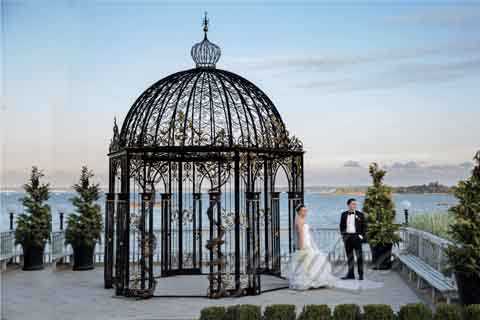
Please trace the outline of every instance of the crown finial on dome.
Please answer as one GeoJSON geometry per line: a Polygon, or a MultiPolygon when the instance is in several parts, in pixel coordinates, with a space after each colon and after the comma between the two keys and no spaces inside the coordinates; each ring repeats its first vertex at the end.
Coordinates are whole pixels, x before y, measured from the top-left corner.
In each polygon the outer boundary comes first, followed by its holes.
{"type": "Polygon", "coordinates": [[[215,68],[216,64],[219,60],[221,55],[221,51],[220,47],[213,43],[208,40],[207,35],[209,23],[209,20],[207,16],[207,12],[205,12],[203,23],[204,39],[200,42],[194,45],[191,50],[191,54],[192,58],[195,62],[197,67],[211,68],[215,68]]]}
{"type": "Polygon", "coordinates": [[[205,35],[205,39],[207,37],[208,27],[209,21],[207,16],[207,12],[205,12],[203,23],[203,30],[205,35]]]}

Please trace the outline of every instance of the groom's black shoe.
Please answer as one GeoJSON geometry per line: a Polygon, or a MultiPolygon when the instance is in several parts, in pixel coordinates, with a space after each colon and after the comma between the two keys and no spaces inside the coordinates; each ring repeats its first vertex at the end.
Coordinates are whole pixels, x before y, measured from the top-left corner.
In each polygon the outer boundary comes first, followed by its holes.
{"type": "Polygon", "coordinates": [[[352,275],[347,275],[343,277],[342,276],[341,280],[347,280],[354,279],[356,278],[352,275]]]}
{"type": "Polygon", "coordinates": [[[359,275],[358,281],[359,280],[364,280],[364,279],[363,275],[359,275]]]}

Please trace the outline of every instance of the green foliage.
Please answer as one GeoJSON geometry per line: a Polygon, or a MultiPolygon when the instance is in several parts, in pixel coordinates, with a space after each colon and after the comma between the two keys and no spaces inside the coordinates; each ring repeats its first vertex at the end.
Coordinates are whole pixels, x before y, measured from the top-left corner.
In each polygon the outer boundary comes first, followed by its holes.
{"type": "Polygon", "coordinates": [[[408,304],[401,307],[398,316],[399,320],[432,320],[433,315],[431,309],[427,306],[424,304],[419,303],[415,304],[408,304]]]}
{"type": "Polygon", "coordinates": [[[328,305],[305,305],[298,319],[299,320],[330,320],[332,319],[331,310],[328,305]]]}
{"type": "Polygon", "coordinates": [[[431,212],[433,213],[416,214],[410,219],[409,226],[421,230],[431,233],[445,239],[450,239],[449,230],[454,221],[453,215],[447,212],[431,212]]]}
{"type": "Polygon", "coordinates": [[[33,165],[29,182],[30,183],[24,184],[24,188],[26,195],[20,199],[24,207],[26,212],[19,215],[17,219],[17,226],[15,232],[15,242],[22,245],[24,248],[29,246],[44,247],[46,241],[49,239],[51,230],[51,213],[50,206],[45,202],[50,198],[49,188],[49,184],[41,184],[40,179],[45,175],[35,166],[33,165]]]}
{"type": "Polygon", "coordinates": [[[367,215],[368,220],[367,237],[370,244],[374,246],[392,244],[397,245],[401,240],[399,235],[397,232],[401,226],[395,223],[395,216],[394,203],[392,199],[392,190],[390,187],[383,184],[383,179],[386,173],[386,171],[379,168],[377,163],[372,163],[368,169],[373,180],[373,185],[368,188],[365,198],[363,210],[367,215]]]}
{"type": "Polygon", "coordinates": [[[277,304],[275,305],[271,305],[266,307],[264,314],[264,320],[295,320],[296,318],[295,305],[281,304],[277,304]]]}
{"type": "Polygon", "coordinates": [[[371,305],[366,305],[362,308],[364,309],[364,313],[362,319],[365,320],[393,320],[395,319],[395,315],[392,309],[389,305],[381,304],[369,304],[371,305]]]}
{"type": "Polygon", "coordinates": [[[465,317],[463,318],[470,320],[480,320],[480,306],[479,304],[476,304],[472,305],[466,306],[465,311],[465,317]]]}
{"type": "Polygon", "coordinates": [[[433,319],[436,320],[463,320],[462,309],[459,305],[450,304],[439,304],[436,309],[436,311],[433,319]]]}
{"type": "Polygon", "coordinates": [[[446,249],[450,267],[457,272],[463,272],[467,274],[480,274],[480,151],[473,157],[476,163],[473,169],[471,177],[463,181],[460,181],[454,189],[454,194],[458,200],[458,204],[450,209],[450,213],[454,216],[455,220],[454,224],[450,227],[450,234],[451,238],[455,244],[446,249]]]}
{"type": "Polygon", "coordinates": [[[240,316],[240,314],[239,309],[240,305],[231,305],[233,306],[228,306],[226,309],[225,315],[223,319],[224,320],[238,320],[240,316]]]}
{"type": "Polygon", "coordinates": [[[255,305],[243,304],[245,305],[240,305],[228,306],[224,318],[220,320],[261,320],[262,318],[261,307],[255,305]]]}
{"type": "Polygon", "coordinates": [[[99,184],[91,184],[90,179],[95,175],[85,166],[83,165],[79,182],[73,186],[78,195],[70,199],[73,205],[76,209],[76,212],[69,215],[65,234],[66,242],[70,244],[74,247],[81,245],[88,246],[94,246],[97,240],[100,238],[102,226],[101,215],[101,208],[97,202],[100,196],[99,184]]]}
{"type": "Polygon", "coordinates": [[[335,307],[333,314],[333,319],[336,320],[359,320],[361,317],[360,309],[358,305],[352,304],[340,304],[335,307]]]}
{"type": "Polygon", "coordinates": [[[261,320],[262,318],[261,308],[260,306],[252,305],[240,305],[238,309],[239,311],[239,317],[234,319],[237,320],[261,320]]]}
{"type": "Polygon", "coordinates": [[[208,307],[201,310],[200,319],[201,320],[220,320],[224,319],[225,315],[225,308],[220,306],[216,306],[212,307],[208,307]]]}

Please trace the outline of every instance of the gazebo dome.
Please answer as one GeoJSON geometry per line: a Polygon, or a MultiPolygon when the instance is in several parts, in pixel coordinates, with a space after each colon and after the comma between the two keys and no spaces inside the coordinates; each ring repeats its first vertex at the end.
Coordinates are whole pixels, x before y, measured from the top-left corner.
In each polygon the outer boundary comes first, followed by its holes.
{"type": "Polygon", "coordinates": [[[120,147],[169,146],[210,146],[289,149],[293,140],[289,138],[281,117],[275,106],[263,91],[246,79],[231,72],[215,68],[220,56],[220,48],[207,39],[208,22],[205,18],[204,25],[205,39],[192,47],[191,54],[196,64],[195,68],[175,73],[157,82],[140,95],[129,111],[123,123],[119,139],[120,147]]]}

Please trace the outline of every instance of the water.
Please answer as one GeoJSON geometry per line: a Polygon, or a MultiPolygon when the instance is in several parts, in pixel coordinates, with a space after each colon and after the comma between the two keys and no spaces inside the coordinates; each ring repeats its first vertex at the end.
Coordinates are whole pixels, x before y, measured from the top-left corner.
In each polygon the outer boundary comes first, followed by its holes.
{"type": "MultiPolygon", "coordinates": [[[[346,200],[352,196],[346,195],[325,194],[317,193],[305,193],[305,203],[309,209],[308,222],[312,227],[327,225],[336,225],[339,221],[340,213],[346,209],[346,200]]],[[[456,200],[452,195],[442,194],[395,194],[394,199],[397,210],[397,222],[404,222],[403,208],[402,203],[405,201],[411,202],[411,206],[409,210],[410,216],[420,213],[440,211],[446,211],[449,206],[456,204],[456,200]]],[[[8,212],[13,211],[17,214],[23,211],[21,203],[19,200],[24,194],[20,192],[0,192],[1,203],[0,212],[0,231],[8,230],[9,226],[9,216],[8,212]]],[[[65,212],[65,222],[69,212],[73,212],[73,207],[69,199],[75,195],[69,192],[52,192],[49,201],[52,211],[52,224],[53,230],[58,230],[59,226],[59,212],[65,212]]],[[[281,193],[281,208],[282,226],[287,226],[288,212],[287,194],[281,193]]],[[[154,208],[154,215],[155,227],[158,227],[160,223],[160,212],[159,208],[154,208]]],[[[99,201],[103,213],[105,206],[105,199],[103,195],[99,201]]],[[[206,211],[208,200],[206,193],[202,200],[204,204],[203,207],[206,211]]],[[[356,196],[361,209],[364,196],[356,196]]],[[[208,221],[205,217],[204,222],[208,221]]],[[[231,197],[226,196],[227,199],[231,197]]]]}

